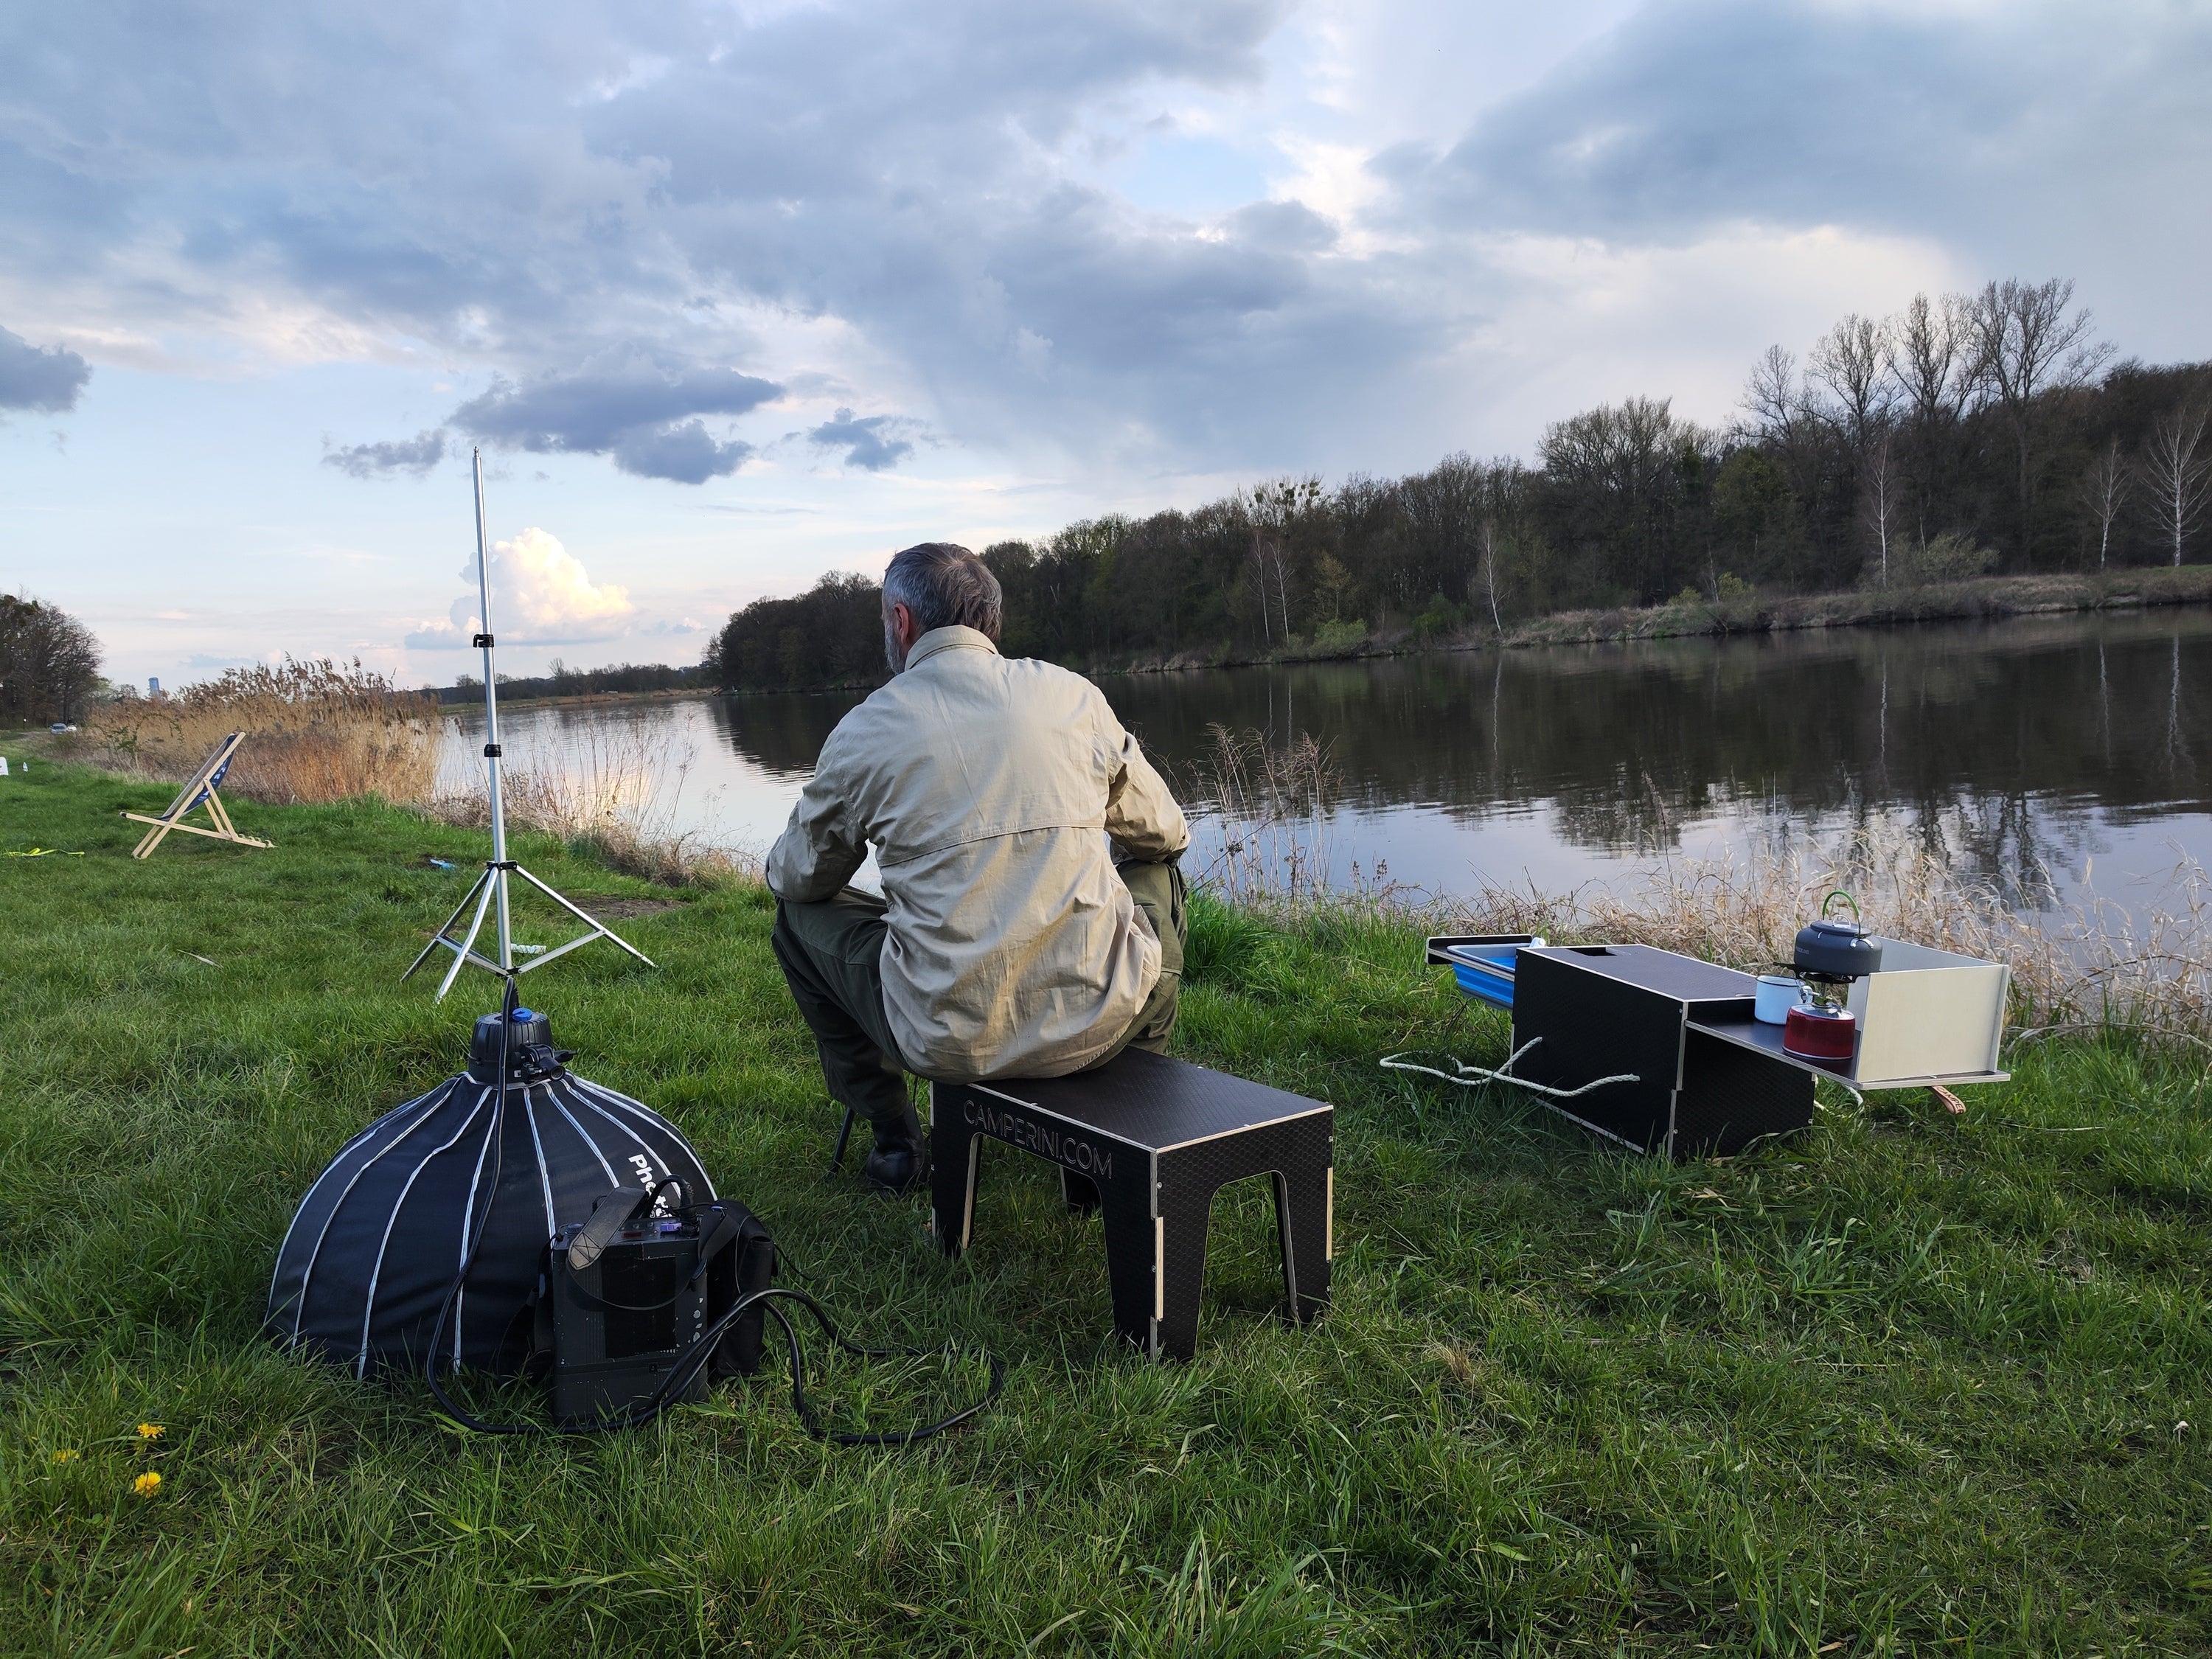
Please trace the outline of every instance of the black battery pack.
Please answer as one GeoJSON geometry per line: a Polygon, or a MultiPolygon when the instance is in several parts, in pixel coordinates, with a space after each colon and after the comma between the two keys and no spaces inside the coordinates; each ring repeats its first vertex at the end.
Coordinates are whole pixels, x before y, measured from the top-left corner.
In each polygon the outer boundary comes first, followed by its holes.
{"type": "Polygon", "coordinates": [[[630,1188],[605,1194],[589,1219],[554,1237],[549,1253],[544,1303],[550,1316],[552,1410],[556,1419],[568,1425],[617,1417],[654,1399],[679,1370],[689,1374],[663,1399],[668,1404],[702,1400],[714,1378],[750,1374],[758,1365],[763,1319],[759,1308],[749,1309],[714,1340],[711,1354],[698,1352],[710,1328],[743,1297],[769,1287],[774,1277],[775,1246],[763,1227],[741,1204],[727,1200],[669,1210],[651,1194],[630,1188]]]}

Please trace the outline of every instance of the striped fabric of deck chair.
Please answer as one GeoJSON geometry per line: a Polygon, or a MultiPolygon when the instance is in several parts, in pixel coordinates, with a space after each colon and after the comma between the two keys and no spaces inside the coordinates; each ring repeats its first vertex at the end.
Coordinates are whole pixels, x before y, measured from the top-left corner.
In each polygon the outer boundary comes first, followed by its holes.
{"type": "Polygon", "coordinates": [[[125,811],[124,817],[153,826],[133,850],[134,859],[149,858],[172,830],[253,848],[270,848],[273,843],[239,834],[216,793],[246,733],[234,732],[226,737],[161,814],[151,817],[125,811]],[[181,823],[182,817],[204,805],[215,828],[208,829],[181,823]]]}

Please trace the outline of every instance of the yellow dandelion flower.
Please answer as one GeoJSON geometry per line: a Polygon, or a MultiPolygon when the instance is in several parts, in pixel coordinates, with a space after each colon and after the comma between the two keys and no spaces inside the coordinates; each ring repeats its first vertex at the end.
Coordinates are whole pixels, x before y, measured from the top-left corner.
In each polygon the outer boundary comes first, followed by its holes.
{"type": "Polygon", "coordinates": [[[161,1475],[157,1471],[147,1471],[136,1478],[132,1483],[132,1491],[142,1498],[151,1497],[156,1493],[161,1483],[161,1475]]]}
{"type": "Polygon", "coordinates": [[[165,1425],[156,1423],[141,1422],[137,1426],[136,1433],[142,1441],[151,1441],[161,1437],[165,1432],[165,1425]]]}
{"type": "Polygon", "coordinates": [[[79,1451],[65,1449],[57,1450],[52,1454],[51,1460],[52,1463],[58,1466],[64,1465],[77,1461],[80,1455],[79,1451]]]}

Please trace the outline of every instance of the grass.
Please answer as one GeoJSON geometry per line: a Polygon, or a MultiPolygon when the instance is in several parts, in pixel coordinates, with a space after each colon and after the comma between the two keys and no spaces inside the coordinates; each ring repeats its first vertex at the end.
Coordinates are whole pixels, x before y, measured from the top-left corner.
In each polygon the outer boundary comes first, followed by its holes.
{"type": "MultiPolygon", "coordinates": [[[[610,1441],[493,1443],[440,1427],[418,1388],[363,1386],[271,1352],[253,1334],[289,1208],[329,1153],[368,1119],[454,1070],[489,981],[441,1006],[396,975],[468,881],[480,836],[373,804],[240,809],[273,853],[172,843],[142,866],[115,808],[159,805],[160,787],[42,764],[0,785],[0,847],[85,853],[0,861],[0,1652],[53,1654],[748,1654],[2203,1653],[2212,1642],[2211,1329],[2212,1140],[2202,1054],[2098,1033],[2026,1045],[2011,1085],[1970,1091],[1963,1119],[1916,1092],[1827,1102],[1814,1131],[1754,1157],[1677,1166],[1607,1151],[1522,1102],[1381,1073],[1380,1053],[1425,1044],[1496,1062],[1504,1020],[1462,1009],[1402,920],[1324,908],[1274,921],[1200,902],[1179,1050],[1338,1105],[1336,1304],[1310,1333],[1277,1322],[1269,1206],[1249,1184],[1220,1196],[1198,1360],[1157,1369],[1114,1348],[1096,1226],[1060,1214],[1051,1170],[1008,1152],[993,1159],[972,1255],[947,1267],[921,1235],[922,1204],[881,1202],[821,1172],[836,1123],[767,947],[770,904],[756,886],[655,890],[550,839],[522,839],[518,854],[570,893],[683,901],[623,925],[660,970],[586,951],[526,985],[586,1073],[666,1109],[863,1329],[922,1344],[971,1337],[1006,1359],[1007,1396],[971,1430],[906,1453],[824,1449],[803,1436],[773,1375],[610,1441]]],[[[843,1413],[896,1422],[970,1387],[973,1377],[832,1365],[824,1392],[843,1413]]]]}

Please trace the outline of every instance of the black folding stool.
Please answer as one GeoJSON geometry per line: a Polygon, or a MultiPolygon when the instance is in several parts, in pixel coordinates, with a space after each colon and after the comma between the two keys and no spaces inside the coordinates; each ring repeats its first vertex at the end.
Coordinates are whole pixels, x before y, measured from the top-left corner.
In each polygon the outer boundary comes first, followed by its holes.
{"type": "Polygon", "coordinates": [[[1057,1079],[932,1085],[933,1224],[942,1249],[956,1258],[971,1243],[981,1142],[992,1138],[1060,1165],[1064,1200],[1072,1210],[1101,1213],[1116,1329],[1152,1358],[1194,1355],[1212,1194],[1227,1182],[1266,1173],[1273,1177],[1288,1307],[1298,1324],[1318,1316],[1328,1300],[1333,1248],[1333,1107],[1133,1048],[1097,1070],[1057,1079]]]}

